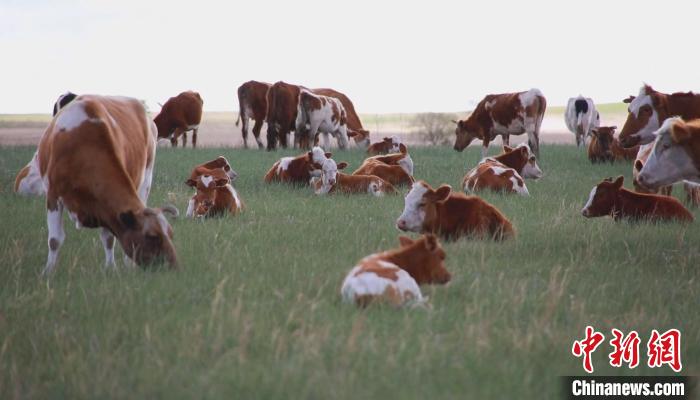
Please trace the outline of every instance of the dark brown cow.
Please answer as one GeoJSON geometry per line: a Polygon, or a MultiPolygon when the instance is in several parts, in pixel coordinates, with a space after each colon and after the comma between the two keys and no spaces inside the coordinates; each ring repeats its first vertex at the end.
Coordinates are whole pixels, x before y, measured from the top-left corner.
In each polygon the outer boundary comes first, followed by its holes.
{"type": "Polygon", "coordinates": [[[643,85],[637,97],[631,96],[622,101],[629,103],[627,119],[619,136],[621,145],[627,148],[650,143],[655,139],[654,133],[667,118],[677,116],[687,120],[700,118],[700,95],[692,92],[667,94],[655,91],[650,85],[643,85]]]}
{"type": "Polygon", "coordinates": [[[475,138],[483,141],[482,158],[487,156],[489,143],[499,135],[503,137],[503,143],[509,145],[509,135],[528,134],[528,144],[535,154],[539,158],[539,132],[546,108],[546,99],[538,89],[531,89],[525,92],[488,95],[480,101],[475,109],[467,119],[456,121],[457,127],[455,131],[456,137],[454,149],[462,152],[475,138]]]}
{"type": "Polygon", "coordinates": [[[395,136],[391,137],[385,137],[382,141],[373,143],[367,147],[367,153],[370,155],[379,155],[399,152],[399,146],[401,142],[399,138],[395,136]]]}
{"type": "Polygon", "coordinates": [[[238,126],[239,120],[242,124],[242,135],[245,148],[248,148],[248,129],[249,119],[253,119],[255,123],[252,129],[252,132],[259,148],[262,149],[264,146],[260,138],[260,132],[267,113],[267,93],[271,85],[268,83],[251,80],[243,84],[238,88],[239,114],[236,126],[238,126]]]}
{"type": "Polygon", "coordinates": [[[588,201],[582,210],[582,215],[587,218],[605,216],[609,215],[616,221],[622,219],[659,221],[676,220],[683,222],[692,222],[694,217],[678,200],[672,197],[659,195],[638,193],[623,188],[624,176],[619,176],[614,182],[611,178],[607,178],[592,189],[588,201]]]}
{"type": "Polygon", "coordinates": [[[198,129],[202,116],[203,101],[198,92],[189,91],[185,91],[174,97],[171,97],[162,107],[160,112],[154,119],[158,132],[158,138],[169,138],[173,146],[177,146],[177,139],[182,133],[183,137],[182,146],[186,147],[187,137],[186,132],[192,130],[192,146],[196,147],[198,129]]]}
{"type": "Polygon", "coordinates": [[[222,167],[209,169],[201,166],[195,169],[197,175],[194,181],[188,179],[187,184],[195,188],[196,192],[189,201],[186,216],[194,218],[221,216],[228,214],[235,215],[239,213],[243,210],[244,206],[236,190],[232,185],[228,174],[222,167]]]}
{"type": "Polygon", "coordinates": [[[602,126],[591,130],[591,140],[588,146],[588,158],[592,163],[603,162],[610,162],[626,160],[630,161],[636,158],[639,146],[631,148],[623,148],[620,144],[618,139],[614,137],[616,126],[612,126],[604,127],[602,126]]]}

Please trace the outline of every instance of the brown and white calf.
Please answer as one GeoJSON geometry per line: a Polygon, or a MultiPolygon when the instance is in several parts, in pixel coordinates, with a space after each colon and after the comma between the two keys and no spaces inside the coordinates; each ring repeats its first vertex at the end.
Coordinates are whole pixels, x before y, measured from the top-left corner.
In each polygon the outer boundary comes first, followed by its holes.
{"type": "Polygon", "coordinates": [[[413,173],[413,163],[405,145],[401,143],[399,147],[400,153],[394,153],[386,155],[375,156],[365,159],[359,168],[353,172],[353,175],[375,175],[387,181],[396,186],[405,185],[409,185],[414,182],[413,173]]]}
{"type": "Polygon", "coordinates": [[[434,234],[427,234],[416,240],[403,236],[399,236],[400,247],[365,257],[351,270],[344,280],[341,289],[341,295],[344,302],[354,304],[360,307],[365,307],[373,303],[385,303],[398,307],[423,303],[425,300],[418,285],[431,284],[447,284],[451,279],[451,275],[446,269],[444,265],[446,255],[434,234]]]}
{"type": "Polygon", "coordinates": [[[451,186],[442,184],[438,189],[434,189],[424,181],[415,182],[412,188],[405,198],[405,206],[403,212],[396,222],[397,228],[403,231],[409,231],[421,233],[434,233],[445,239],[452,240],[465,236],[501,240],[515,236],[515,232],[510,222],[496,207],[476,196],[468,196],[464,194],[451,192],[451,186]]]}
{"type": "Polygon", "coordinates": [[[230,182],[234,182],[238,176],[237,172],[232,169],[227,159],[223,156],[220,156],[215,159],[199,165],[194,168],[190,175],[190,177],[185,183],[189,186],[193,187],[196,186],[196,181],[198,177],[202,175],[211,170],[219,168],[223,170],[226,174],[230,181],[230,182]]]}
{"type": "Polygon", "coordinates": [[[264,181],[268,183],[273,182],[301,183],[306,185],[312,177],[320,177],[322,166],[325,160],[331,157],[333,153],[325,153],[322,148],[317,146],[310,151],[295,157],[284,157],[274,163],[264,177],[264,181]]]}
{"type": "Polygon", "coordinates": [[[635,160],[640,146],[635,146],[631,148],[624,148],[620,145],[619,141],[614,135],[616,126],[609,126],[605,127],[601,126],[590,131],[591,137],[588,147],[588,158],[592,163],[603,162],[610,162],[626,160],[635,160]]]}
{"type": "Polygon", "coordinates": [[[59,112],[50,124],[41,140],[38,150],[38,164],[46,192],[46,197],[49,253],[44,273],[49,273],[55,268],[59,251],[65,237],[62,214],[65,208],[77,227],[101,228],[101,238],[108,266],[114,266],[114,241],[115,235],[128,257],[140,265],[145,265],[164,259],[174,268],[178,262],[172,240],[173,232],[163,213],[177,214],[174,208],[147,208],[146,203],[150,190],[156,151],[157,130],[140,101],[131,98],[80,95],[59,112]]]}
{"type": "Polygon", "coordinates": [[[316,195],[322,195],[335,193],[356,194],[361,194],[368,193],[375,196],[380,197],[386,194],[394,194],[398,193],[395,187],[390,183],[380,177],[369,175],[348,175],[337,171],[347,167],[347,163],[343,162],[336,164],[335,161],[329,158],[322,165],[322,173],[320,178],[313,178],[310,182],[316,195]]]}
{"type": "Polygon", "coordinates": [[[676,198],[661,195],[638,193],[623,188],[624,176],[619,176],[614,182],[611,178],[607,178],[592,189],[587,202],[582,211],[582,215],[587,218],[605,216],[609,215],[616,221],[622,219],[659,221],[676,220],[684,222],[692,222],[695,218],[676,198]]]}
{"type": "Polygon", "coordinates": [[[203,105],[203,101],[198,92],[189,91],[185,91],[174,97],[171,97],[162,107],[159,113],[154,119],[156,125],[158,130],[158,137],[170,139],[173,146],[177,146],[177,139],[181,134],[183,137],[182,145],[185,146],[187,141],[187,132],[192,130],[192,146],[196,147],[198,129],[201,122],[203,105]]]}
{"type": "Polygon", "coordinates": [[[454,149],[461,152],[475,139],[479,139],[483,141],[482,158],[486,158],[489,143],[501,134],[504,144],[509,145],[509,136],[527,133],[529,146],[539,157],[539,134],[546,107],[546,99],[538,89],[531,89],[525,92],[488,95],[478,103],[476,108],[466,120],[455,121],[457,125],[455,132],[456,138],[454,149]]]}
{"type": "Polygon", "coordinates": [[[312,143],[317,144],[319,132],[324,134],[324,147],[326,150],[330,148],[330,142],[328,136],[331,135],[335,137],[338,143],[339,148],[346,149],[348,144],[347,128],[346,124],[347,116],[345,109],[339,99],[331,97],[314,94],[306,90],[301,90],[299,96],[298,106],[295,125],[295,140],[301,148],[310,148],[312,143]]]}
{"type": "Polygon", "coordinates": [[[648,85],[643,85],[637,96],[631,96],[622,101],[629,103],[628,110],[628,115],[619,137],[621,145],[626,148],[650,143],[655,140],[654,132],[659,129],[666,119],[677,116],[685,120],[700,118],[700,95],[692,92],[667,94],[658,92],[648,85]]]}
{"type": "Polygon", "coordinates": [[[537,163],[536,157],[531,152],[527,144],[523,143],[514,148],[503,146],[504,153],[496,157],[488,157],[481,160],[478,165],[465,175],[462,185],[465,192],[470,193],[486,189],[498,192],[513,193],[529,197],[529,192],[523,178],[540,179],[543,174],[537,163]]]}
{"type": "Polygon", "coordinates": [[[379,155],[393,153],[398,153],[400,150],[399,145],[400,147],[401,142],[399,138],[395,136],[390,137],[385,137],[382,141],[370,144],[366,151],[370,155],[379,155]]]}
{"type": "Polygon", "coordinates": [[[228,174],[222,167],[207,170],[207,168],[199,166],[193,174],[198,174],[194,180],[190,179],[187,182],[188,185],[195,188],[196,192],[189,201],[186,216],[195,218],[218,216],[229,214],[235,215],[242,211],[244,206],[236,190],[232,185],[228,174]]]}
{"type": "Polygon", "coordinates": [[[405,144],[400,143],[398,147],[398,153],[392,153],[381,155],[377,155],[366,158],[363,163],[353,174],[358,174],[362,169],[364,164],[368,162],[378,162],[389,165],[398,165],[408,174],[413,177],[414,173],[414,165],[411,157],[405,144]]]}
{"type": "Polygon", "coordinates": [[[263,149],[264,145],[260,138],[260,132],[266,117],[267,107],[267,92],[271,85],[268,83],[251,80],[243,84],[238,88],[237,92],[239,104],[239,115],[236,124],[237,127],[240,120],[242,127],[242,136],[245,148],[248,148],[248,136],[249,118],[255,121],[252,132],[259,148],[263,149]]]}

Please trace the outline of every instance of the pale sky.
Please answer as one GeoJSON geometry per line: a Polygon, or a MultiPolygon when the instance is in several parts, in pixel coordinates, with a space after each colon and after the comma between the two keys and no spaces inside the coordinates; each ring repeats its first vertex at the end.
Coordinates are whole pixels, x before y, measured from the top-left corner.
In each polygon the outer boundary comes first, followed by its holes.
{"type": "Polygon", "coordinates": [[[599,103],[619,101],[647,82],[660,91],[700,91],[700,68],[698,52],[700,1],[492,1],[465,2],[433,0],[419,2],[304,0],[282,1],[250,0],[245,2],[142,0],[98,1],[0,0],[0,113],[50,112],[55,99],[64,92],[126,95],[146,100],[150,108],[185,89],[200,91],[207,111],[237,110],[236,87],[250,79],[272,82],[280,80],[312,87],[330,87],[348,94],[359,113],[469,110],[485,94],[527,90],[533,86],[542,90],[551,105],[563,105],[567,98],[582,93],[599,103]]]}

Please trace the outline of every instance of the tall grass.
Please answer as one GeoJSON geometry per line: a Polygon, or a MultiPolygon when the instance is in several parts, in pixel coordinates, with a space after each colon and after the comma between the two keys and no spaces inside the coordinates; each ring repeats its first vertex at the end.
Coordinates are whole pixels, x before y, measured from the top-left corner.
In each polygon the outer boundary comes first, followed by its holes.
{"type": "MultiPolygon", "coordinates": [[[[102,250],[96,230],[76,230],[66,218],[66,238],[55,275],[47,281],[38,277],[47,255],[44,199],[16,197],[10,190],[15,171],[30,159],[33,148],[0,148],[0,398],[496,398],[550,399],[559,396],[559,375],[582,374],[581,361],[570,354],[571,345],[589,323],[609,336],[609,328],[640,331],[644,345],[651,329],[678,328],[682,331],[684,375],[700,373],[700,318],[698,313],[700,249],[699,225],[615,223],[607,218],[585,220],[579,212],[592,186],[604,177],[624,174],[630,180],[630,164],[590,165],[582,152],[571,146],[543,146],[541,165],[546,175],[538,182],[528,182],[531,198],[483,194],[513,220],[518,238],[504,243],[465,241],[444,244],[453,281],[447,287],[425,287],[431,307],[407,311],[378,306],[362,311],[340,303],[339,286],[347,271],[364,255],[396,246],[398,233],[393,225],[403,206],[402,195],[379,199],[363,196],[314,197],[309,189],[264,184],[261,178],[275,159],[294,151],[266,152],[219,149],[159,149],[151,206],[173,201],[183,212],[190,190],[183,183],[193,165],[223,153],[241,176],[236,185],[248,209],[241,216],[204,221],[174,220],[173,225],[181,269],[175,272],[126,269],[104,271],[102,250]]],[[[478,147],[459,154],[446,147],[413,149],[416,176],[432,184],[449,183],[457,189],[466,168],[478,162],[478,147]]],[[[593,356],[597,374],[670,374],[671,369],[613,369],[607,365],[607,342],[593,356]]],[[[335,159],[358,166],[364,155],[357,151],[337,152],[335,159]]]]}

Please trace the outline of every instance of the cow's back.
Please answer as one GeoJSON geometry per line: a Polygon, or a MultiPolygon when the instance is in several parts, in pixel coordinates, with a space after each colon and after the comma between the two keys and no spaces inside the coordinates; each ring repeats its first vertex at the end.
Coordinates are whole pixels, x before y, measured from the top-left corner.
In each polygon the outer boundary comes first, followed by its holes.
{"type": "Polygon", "coordinates": [[[347,125],[350,130],[363,130],[362,124],[354,108],[352,101],[344,94],[333,89],[327,88],[320,88],[311,90],[315,93],[326,96],[335,98],[339,100],[344,108],[346,113],[347,125]]]}
{"type": "Polygon", "coordinates": [[[278,124],[282,126],[292,127],[296,118],[299,94],[300,90],[304,87],[297,86],[280,81],[272,85],[267,92],[267,124],[278,124]]]}

